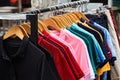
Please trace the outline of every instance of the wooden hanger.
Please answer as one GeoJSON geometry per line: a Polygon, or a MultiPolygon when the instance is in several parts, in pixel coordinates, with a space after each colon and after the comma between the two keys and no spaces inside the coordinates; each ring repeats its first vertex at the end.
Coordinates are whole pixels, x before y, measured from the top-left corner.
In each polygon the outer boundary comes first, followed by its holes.
{"type": "Polygon", "coordinates": [[[74,24],[75,20],[76,21],[73,16],[69,13],[65,14],[68,15],[74,24]]]}
{"type": "Polygon", "coordinates": [[[82,16],[83,20],[84,18],[88,23],[89,21],[89,19],[81,12],[78,13],[82,16]]]}
{"type": "Polygon", "coordinates": [[[61,30],[59,26],[55,21],[50,18],[46,19],[45,18],[42,22],[49,28],[59,31],[61,30]]]}
{"type": "Polygon", "coordinates": [[[66,20],[64,21],[67,21],[70,26],[72,21],[68,15],[66,15],[67,13],[60,16],[66,20]]]}
{"type": "MultiPolygon", "coordinates": [[[[21,25],[21,29],[25,31],[27,34],[31,35],[31,28],[30,23],[25,23],[21,25]]],[[[44,30],[42,26],[40,24],[38,20],[38,33],[42,35],[43,35],[42,32],[44,30]]],[[[47,30],[44,31],[49,32],[47,30]]]]}
{"type": "Polygon", "coordinates": [[[47,32],[48,34],[49,32],[49,31],[47,27],[42,21],[38,20],[38,33],[39,31],[40,35],[43,30],[47,32]]]}
{"type": "Polygon", "coordinates": [[[63,26],[60,27],[62,28],[66,28],[64,27],[68,24],[67,23],[59,14],[57,17],[59,19],[63,26]]]}
{"type": "Polygon", "coordinates": [[[82,12],[73,12],[79,19],[82,18],[86,20],[86,21],[90,21],[89,20],[82,12]]]}
{"type": "Polygon", "coordinates": [[[17,37],[22,40],[23,40],[24,36],[27,36],[27,34],[23,32],[23,31],[20,27],[20,25],[11,27],[10,28],[7,32],[5,35],[4,33],[3,40],[10,38],[11,37],[15,38],[13,37],[17,37]]]}
{"type": "Polygon", "coordinates": [[[63,22],[61,21],[59,17],[55,16],[51,17],[51,19],[52,19],[58,24],[60,28],[63,28],[64,26],[63,22]]]}
{"type": "MultiPolygon", "coordinates": [[[[44,25],[39,21],[38,22],[38,33],[42,35],[42,31],[45,30],[48,34],[49,32],[46,26],[42,26],[44,25]]],[[[27,34],[31,35],[29,34],[31,34],[31,30],[30,32],[31,28],[29,23],[25,23],[21,25],[21,28],[27,32],[27,34]]]]}
{"type": "Polygon", "coordinates": [[[74,14],[78,17],[79,20],[82,16],[83,15],[79,14],[79,12],[71,12],[74,14]]]}
{"type": "Polygon", "coordinates": [[[67,13],[63,15],[66,19],[70,21],[70,26],[74,21],[67,13]]]}
{"type": "Polygon", "coordinates": [[[76,22],[79,22],[79,18],[73,13],[72,12],[68,14],[70,15],[74,18],[76,22]]]}
{"type": "MultiPolygon", "coordinates": [[[[69,26],[75,21],[77,20],[72,21],[70,16],[66,15],[68,14],[62,14],[64,15],[59,15],[52,18],[57,22],[55,23],[60,24],[58,25],[62,26],[63,29],[64,28],[67,26],[69,26]],[[60,21],[59,22],[59,20],[60,20],[60,21]]],[[[61,27],[60,27],[60,28],[61,28],[61,27]]]]}
{"type": "Polygon", "coordinates": [[[59,17],[64,24],[64,28],[66,28],[66,26],[70,26],[70,24],[69,20],[68,20],[62,15],[57,16],[59,17]]]}
{"type": "Polygon", "coordinates": [[[73,23],[73,22],[70,17],[66,14],[63,14],[62,17],[66,19],[67,22],[68,20],[69,26],[73,23]]]}
{"type": "Polygon", "coordinates": [[[30,25],[29,23],[25,23],[23,24],[19,27],[23,30],[29,35],[31,34],[30,25]]]}

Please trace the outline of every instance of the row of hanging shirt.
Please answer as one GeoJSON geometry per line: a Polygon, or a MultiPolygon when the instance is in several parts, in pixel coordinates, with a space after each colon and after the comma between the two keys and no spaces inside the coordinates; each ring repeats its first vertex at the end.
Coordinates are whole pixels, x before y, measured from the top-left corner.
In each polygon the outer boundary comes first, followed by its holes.
{"type": "Polygon", "coordinates": [[[72,12],[56,16],[51,17],[38,22],[38,30],[39,34],[38,39],[38,45],[34,45],[29,39],[30,33],[30,24],[26,23],[19,25],[11,27],[10,28],[7,33],[2,36],[0,40],[0,62],[1,60],[0,67],[0,79],[3,80],[95,80],[93,79],[100,80],[120,79],[119,78],[120,71],[119,66],[119,45],[117,35],[115,29],[114,17],[110,16],[112,15],[111,10],[105,10],[105,11],[104,15],[103,13],[98,15],[88,15],[90,14],[84,15],[83,13],[79,12],[72,12]],[[109,75],[112,74],[111,76],[109,75]]]}
{"type": "MultiPolygon", "coordinates": [[[[92,61],[91,60],[93,70],[95,75],[97,75],[97,79],[99,80],[101,79],[110,80],[110,78],[114,79],[119,77],[115,76],[106,76],[110,74],[112,74],[108,72],[110,71],[110,65],[114,65],[114,61],[116,60],[116,52],[117,52],[117,50],[119,55],[118,37],[116,36],[116,32],[114,32],[115,31],[113,23],[114,21],[110,22],[112,23],[107,22],[107,18],[107,17],[110,18],[112,13],[109,12],[109,10],[105,10],[105,14],[93,15],[85,15],[89,18],[97,22],[95,22],[88,20],[82,13],[81,15],[79,13],[79,20],[81,16],[82,15],[82,19],[83,17],[85,20],[81,19],[82,22],[77,23],[77,25],[75,24],[71,24],[73,25],[69,28],[68,29],[68,25],[66,29],[75,34],[81,38],[83,39],[86,44],[88,49],[88,53],[93,55],[92,58],[90,57],[92,61]],[[110,32],[111,33],[109,33],[107,29],[109,29],[110,32]],[[93,50],[89,49],[92,47],[93,50]],[[87,40],[89,41],[87,43],[86,39],[87,40]],[[87,39],[84,38],[85,36],[87,39]],[[112,41],[114,40],[116,40],[117,41],[112,41]],[[113,30],[110,29],[112,28],[113,30]],[[99,77],[102,76],[101,78],[99,77]],[[109,24],[109,28],[108,27],[109,24]],[[113,31],[114,33],[113,35],[113,31]],[[92,33],[93,35],[91,35],[92,33]],[[92,36],[92,40],[91,39],[92,36]],[[112,36],[112,40],[111,39],[112,36]],[[113,44],[114,42],[114,46],[113,44]],[[109,60],[109,64],[108,62],[109,60]],[[96,70],[97,68],[97,72],[96,70]],[[86,22],[85,21],[86,19],[86,22]],[[111,24],[113,25],[110,25],[111,24]],[[103,26],[105,27],[102,27],[103,26]],[[94,38],[93,36],[94,35],[94,38]],[[116,47],[116,50],[115,49],[116,47]],[[92,51],[94,52],[91,52],[92,51]],[[93,59],[95,60],[92,60],[93,59]]],[[[77,49],[86,50],[84,49],[82,49],[80,45],[78,48],[77,44],[79,43],[77,41],[76,44],[74,38],[71,37],[71,39],[66,35],[64,30],[60,30],[58,33],[53,31],[54,34],[50,33],[53,35],[55,35],[59,36],[55,38],[61,38],[68,43],[74,46],[72,46],[76,51],[75,54],[80,53],[80,51],[77,51],[77,49]],[[73,40],[73,44],[72,41],[69,40],[73,40]],[[76,46],[77,48],[76,50],[76,46]]],[[[57,25],[49,22],[52,22],[53,21],[49,19],[43,21],[46,25],[51,26],[52,26],[52,28],[59,30],[58,28],[54,27],[53,26],[57,25]]],[[[59,27],[63,25],[56,19],[56,20],[54,19],[59,26],[59,27]]],[[[84,61],[84,65],[85,63],[85,58],[82,58],[80,59],[84,61]]],[[[87,67],[86,69],[85,67],[85,65],[82,69],[84,73],[84,68],[87,70],[87,67]]],[[[115,61],[115,66],[119,66],[116,62],[115,61]]],[[[73,21],[73,22],[77,22],[77,19],[73,21]]],[[[69,16],[73,14],[71,13],[67,13],[70,14],[69,16]]],[[[112,73],[114,72],[113,68],[112,70],[112,73]]],[[[119,75],[119,71],[117,71],[117,75],[118,73],[119,75]]],[[[63,16],[62,18],[66,17],[63,15],[62,15],[63,16]]],[[[108,19],[109,20],[113,20],[112,18],[110,19],[108,19]]],[[[88,79],[87,77],[87,80],[90,80],[90,78],[88,79]]],[[[89,72],[90,71],[85,71],[85,72],[89,72]]],[[[86,53],[81,51],[82,53],[86,53]]],[[[82,62],[81,65],[83,66],[82,62]]],[[[116,68],[118,67],[115,68],[118,70],[120,70],[116,68]]],[[[71,18],[73,18],[72,15],[71,18]]],[[[64,22],[67,23],[67,21],[64,22]]],[[[78,55],[75,56],[78,57],[78,55]]],[[[118,57],[117,57],[118,59],[120,58],[118,57]]],[[[91,74],[93,73],[91,72],[90,72],[91,74]]],[[[75,16],[74,17],[75,19],[75,16]]],[[[60,20],[60,17],[59,18],[60,20]]],[[[64,23],[63,24],[64,26],[64,23]]]]}

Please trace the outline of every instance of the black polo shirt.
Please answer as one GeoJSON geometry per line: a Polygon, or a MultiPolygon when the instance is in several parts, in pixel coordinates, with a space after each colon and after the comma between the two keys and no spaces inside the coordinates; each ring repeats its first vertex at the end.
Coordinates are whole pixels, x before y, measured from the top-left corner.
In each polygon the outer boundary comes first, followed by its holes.
{"type": "Polygon", "coordinates": [[[61,80],[60,75],[58,73],[57,69],[55,65],[55,63],[52,56],[50,52],[40,45],[37,45],[38,48],[43,51],[46,56],[46,58],[48,62],[50,69],[52,73],[53,75],[54,73],[54,77],[57,79],[55,80],[61,80]]]}
{"type": "Polygon", "coordinates": [[[8,39],[3,41],[1,36],[0,41],[0,80],[57,80],[53,73],[52,73],[46,58],[45,54],[37,47],[33,44],[26,38],[25,37],[22,41],[17,38],[13,39],[8,39]]]}

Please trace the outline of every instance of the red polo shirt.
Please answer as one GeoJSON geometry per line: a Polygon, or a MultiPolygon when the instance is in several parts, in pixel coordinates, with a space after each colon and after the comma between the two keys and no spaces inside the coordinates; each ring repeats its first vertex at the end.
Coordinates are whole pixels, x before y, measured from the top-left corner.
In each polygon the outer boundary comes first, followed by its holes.
{"type": "Polygon", "coordinates": [[[55,46],[52,44],[48,42],[40,36],[38,36],[38,43],[49,51],[53,57],[53,58],[55,62],[56,67],[60,76],[62,80],[76,80],[75,76],[73,75],[72,71],[69,66],[69,65],[66,60],[63,54],[60,50],[60,49],[55,46]]]}
{"type": "Polygon", "coordinates": [[[62,47],[65,52],[66,53],[63,53],[69,65],[72,70],[73,73],[77,80],[78,79],[79,79],[84,76],[84,74],[82,70],[81,71],[80,67],[73,56],[69,48],[67,48],[69,47],[65,45],[59,41],[52,37],[47,33],[44,31],[43,32],[44,36],[50,40],[54,42],[60,46],[62,47]]]}

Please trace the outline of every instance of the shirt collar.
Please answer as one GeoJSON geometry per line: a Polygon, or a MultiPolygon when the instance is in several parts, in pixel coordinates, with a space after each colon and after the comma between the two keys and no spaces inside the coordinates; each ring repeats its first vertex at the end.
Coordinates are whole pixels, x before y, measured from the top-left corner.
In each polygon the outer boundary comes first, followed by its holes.
{"type": "Polygon", "coordinates": [[[15,54],[10,56],[11,57],[8,56],[4,48],[2,37],[0,37],[0,57],[3,57],[1,58],[9,61],[11,61],[11,58],[17,58],[15,57],[19,58],[23,58],[25,54],[24,54],[26,50],[28,43],[29,39],[28,41],[28,38],[24,37],[19,48],[15,54]]]}

